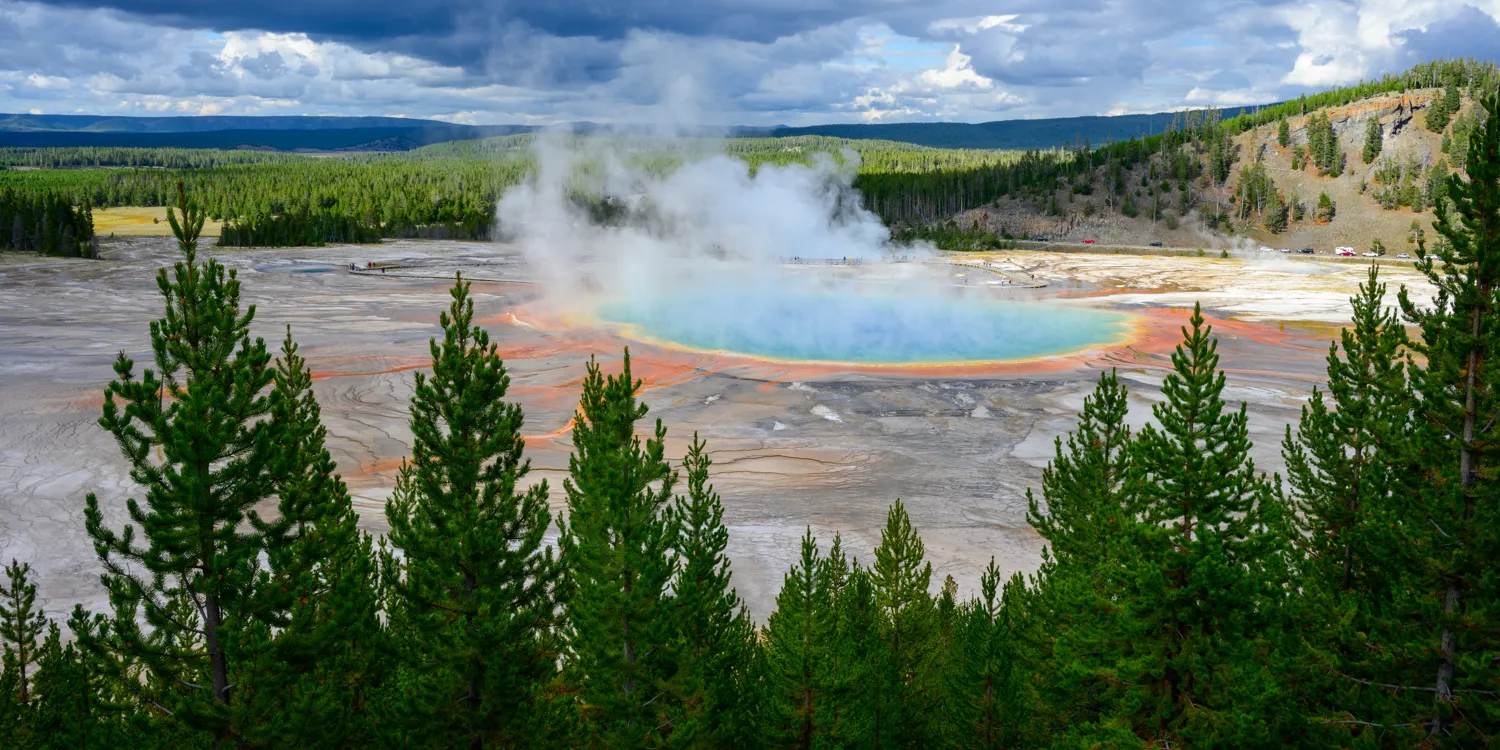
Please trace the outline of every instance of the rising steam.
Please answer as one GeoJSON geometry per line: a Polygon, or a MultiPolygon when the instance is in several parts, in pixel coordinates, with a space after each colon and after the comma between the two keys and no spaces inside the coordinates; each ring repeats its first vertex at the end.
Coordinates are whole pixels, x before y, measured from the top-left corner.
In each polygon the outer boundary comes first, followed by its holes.
{"type": "Polygon", "coordinates": [[[786,359],[906,363],[1013,358],[1066,351],[1112,336],[1118,316],[1080,309],[1037,311],[1034,305],[993,303],[980,289],[954,290],[951,272],[891,261],[932,255],[922,248],[892,247],[888,231],[877,216],[862,208],[852,181],[858,157],[850,151],[839,160],[819,154],[811,165],[763,165],[754,173],[739,159],[705,149],[700,141],[676,141],[666,150],[661,141],[547,137],[536,141],[538,168],[531,179],[504,194],[497,210],[502,235],[517,245],[545,284],[544,304],[559,316],[625,326],[626,333],[707,350],[734,351],[786,359]],[[807,262],[846,259],[852,264],[832,268],[807,262]]]}

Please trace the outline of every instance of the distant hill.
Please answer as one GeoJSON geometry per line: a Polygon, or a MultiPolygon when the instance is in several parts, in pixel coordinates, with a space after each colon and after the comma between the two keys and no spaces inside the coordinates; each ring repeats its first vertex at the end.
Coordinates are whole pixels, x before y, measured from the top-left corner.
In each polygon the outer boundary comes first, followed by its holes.
{"type": "Polygon", "coordinates": [[[267,149],[281,151],[352,151],[356,150],[405,151],[431,144],[511,133],[503,128],[488,129],[451,125],[434,125],[422,127],[362,127],[319,129],[251,129],[163,132],[31,131],[0,131],[0,147],[116,147],[226,149],[267,149]]]}
{"type": "Polygon", "coordinates": [[[456,127],[449,123],[434,120],[388,117],[282,116],[186,116],[152,117],[78,115],[0,114],[0,131],[123,133],[183,133],[216,131],[364,129],[378,128],[395,129],[418,129],[434,127],[456,127]]]}
{"type": "MultiPolygon", "coordinates": [[[[170,147],[216,149],[252,148],[285,151],[312,150],[370,150],[403,151],[439,143],[539,131],[539,127],[522,125],[470,126],[416,118],[303,116],[203,116],[141,117],[70,115],[0,114],[0,147],[170,147]]],[[[729,137],[820,135],[860,140],[886,140],[940,148],[1005,149],[1043,149],[1070,145],[1084,138],[1094,145],[1162,132],[1174,119],[1174,114],[1100,116],[962,123],[839,124],[804,127],[730,127],[729,137]]],[[[606,127],[582,121],[562,126],[580,133],[600,132],[606,127]]],[[[1221,110],[1226,118],[1240,110],[1221,110]]]]}
{"type": "Polygon", "coordinates": [[[215,116],[189,117],[129,117],[74,115],[0,114],[0,147],[166,147],[216,149],[252,148],[284,151],[317,150],[365,150],[404,151],[432,144],[535,131],[532,126],[470,126],[423,119],[381,117],[278,116],[270,117],[215,116]]]}
{"type": "MultiPolygon", "coordinates": [[[[1028,150],[1066,146],[1084,139],[1096,147],[1110,140],[1119,141],[1161,133],[1180,115],[1175,113],[1010,120],[976,123],[837,124],[802,127],[778,127],[759,134],[773,136],[818,135],[862,140],[875,139],[895,141],[940,148],[1001,149],[1028,150]]],[[[1220,109],[1220,115],[1226,119],[1239,114],[1242,109],[1220,109]]],[[[1242,111],[1254,111],[1261,107],[1249,107],[1242,111]]]]}

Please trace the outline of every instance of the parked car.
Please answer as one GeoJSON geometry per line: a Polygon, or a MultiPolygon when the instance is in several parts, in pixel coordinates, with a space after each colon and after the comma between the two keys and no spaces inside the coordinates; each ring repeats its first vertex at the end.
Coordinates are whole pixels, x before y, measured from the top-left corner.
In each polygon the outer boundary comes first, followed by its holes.
{"type": "Polygon", "coordinates": [[[1163,247],[1163,242],[1159,241],[1154,241],[1149,243],[1149,246],[1154,247],[1163,247]]]}
{"type": "Polygon", "coordinates": [[[1312,248],[1304,248],[1298,251],[1301,254],[1315,254],[1316,251],[1312,248]]]}
{"type": "Polygon", "coordinates": [[[1096,241],[1092,239],[1086,239],[1082,240],[1083,244],[1095,244],[1096,241]]]}
{"type": "Polygon", "coordinates": [[[1368,257],[1370,258],[1379,257],[1378,253],[1369,251],[1362,253],[1363,257],[1368,257]]]}
{"type": "Polygon", "coordinates": [[[1047,242],[1048,238],[1044,236],[1036,236],[1032,238],[1031,237],[1031,241],[1036,242],[1047,242]]]}
{"type": "Polygon", "coordinates": [[[1396,258],[1401,259],[1409,259],[1412,257],[1407,253],[1401,253],[1396,256],[1396,258]]]}
{"type": "Polygon", "coordinates": [[[1279,250],[1279,252],[1285,254],[1290,254],[1291,250],[1288,248],[1283,248],[1279,250]]]}
{"type": "Polygon", "coordinates": [[[1354,257],[1355,253],[1352,249],[1344,248],[1340,248],[1336,251],[1336,255],[1343,257],[1354,257]]]}

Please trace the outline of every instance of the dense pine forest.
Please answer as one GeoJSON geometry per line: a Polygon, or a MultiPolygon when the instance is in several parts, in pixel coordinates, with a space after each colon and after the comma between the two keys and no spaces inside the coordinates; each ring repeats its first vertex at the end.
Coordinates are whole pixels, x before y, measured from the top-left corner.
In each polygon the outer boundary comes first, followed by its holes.
{"type": "Polygon", "coordinates": [[[4,188],[0,188],[0,250],[10,250],[32,252],[48,255],[92,258],[97,256],[97,245],[93,230],[92,208],[87,201],[78,207],[66,197],[56,192],[30,192],[4,188]]]}
{"type": "MultiPolygon", "coordinates": [[[[1444,160],[1426,167],[1393,162],[1382,167],[1371,194],[1383,207],[1422,209],[1436,204],[1449,171],[1464,169],[1468,136],[1480,126],[1475,109],[1459,116],[1463,90],[1482,93],[1500,87],[1500,70],[1491,62],[1455,60],[1421,64],[1399,75],[1319,93],[1223,119],[1219,110],[1183,113],[1160,134],[1105,144],[1077,143],[1068,148],[1027,152],[931,148],[893,142],[822,137],[657,140],[644,136],[612,136],[614,150],[651,169],[669,169],[691,153],[727,152],[755,168],[765,164],[808,163],[824,156],[856,172],[854,182],[866,206],[895,229],[909,232],[1005,197],[1033,200],[1045,211],[1058,214],[1057,191],[1073,195],[1103,194],[1101,208],[1129,216],[1164,216],[1173,229],[1177,218],[1197,208],[1209,229],[1233,218],[1280,231],[1304,214],[1322,218],[1321,208],[1278,190],[1273,180],[1253,170],[1259,156],[1239,153],[1233,137],[1258,127],[1285,127],[1286,120],[1374,96],[1412,90],[1441,90],[1425,119],[1426,128],[1444,134],[1444,160]],[[1201,200],[1203,191],[1227,185],[1237,179],[1233,213],[1201,200]]],[[[493,206],[505,189],[524,180],[534,168],[533,134],[437,144],[401,154],[362,154],[325,158],[246,151],[104,148],[0,149],[0,186],[37,201],[53,195],[72,204],[84,222],[83,207],[166,206],[173,202],[177,182],[184,182],[213,218],[227,223],[219,243],[231,246],[316,245],[331,242],[369,242],[396,237],[490,239],[497,230],[493,206]]],[[[1324,175],[1338,176],[1347,161],[1325,116],[1308,124],[1308,146],[1297,152],[1324,175]]],[[[600,136],[573,136],[574,145],[598,144],[600,136]]]]}
{"type": "Polygon", "coordinates": [[[695,438],[681,460],[665,453],[666,424],[649,422],[629,362],[591,363],[582,384],[562,514],[550,514],[547,482],[529,483],[520,407],[505,400],[510,379],[459,278],[410,404],[412,450],[385,510],[391,533],[378,541],[362,531],[328,449],[309,372],[290,330],[276,350],[249,333],[254,317],[231,270],[198,256],[198,236],[210,210],[179,190],[170,220],[182,259],[158,275],[165,315],[148,330],[156,365],[143,368],[121,355],[104,395],[100,426],[114,435],[143,497],[128,501],[129,524],[112,527],[92,494],[84,505],[110,607],[52,622],[38,612],[28,566],[13,561],[0,597],[0,742],[6,747],[734,747],[738,748],[1353,747],[1487,747],[1500,735],[1500,481],[1500,368],[1500,94],[1483,102],[1490,115],[1468,141],[1467,178],[1449,176],[1431,253],[1423,244],[1417,268],[1439,289],[1431,303],[1400,294],[1400,313],[1384,309],[1385,288],[1375,267],[1353,301],[1354,322],[1329,349],[1327,375],[1282,443],[1288,476],[1266,476],[1251,463],[1246,410],[1225,401],[1215,335],[1195,308],[1146,427],[1127,427],[1125,383],[1106,372],[1030,498],[1029,520],[1049,545],[1036,575],[1002,577],[992,563],[973,594],[933,577],[920,532],[897,499],[875,550],[807,534],[765,624],[750,621],[724,555],[728,537],[705,443],[695,438]]]}

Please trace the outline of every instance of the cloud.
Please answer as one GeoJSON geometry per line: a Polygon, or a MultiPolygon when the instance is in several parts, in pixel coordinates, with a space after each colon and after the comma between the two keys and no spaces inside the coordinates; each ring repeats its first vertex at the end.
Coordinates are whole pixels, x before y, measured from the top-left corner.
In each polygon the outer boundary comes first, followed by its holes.
{"type": "Polygon", "coordinates": [[[580,120],[716,125],[949,119],[970,121],[1254,104],[1393,72],[1433,56],[1500,56],[1500,11],[1491,0],[1052,0],[1013,0],[999,9],[989,0],[611,0],[434,0],[264,0],[254,3],[185,3],[160,0],[0,0],[0,111],[179,112],[395,114],[480,123],[539,123],[580,120]]]}
{"type": "Polygon", "coordinates": [[[1405,30],[1397,33],[1406,61],[1413,63],[1439,58],[1465,57],[1488,60],[1500,60],[1500,21],[1493,15],[1474,7],[1463,7],[1450,18],[1428,24],[1424,27],[1405,30]]]}

